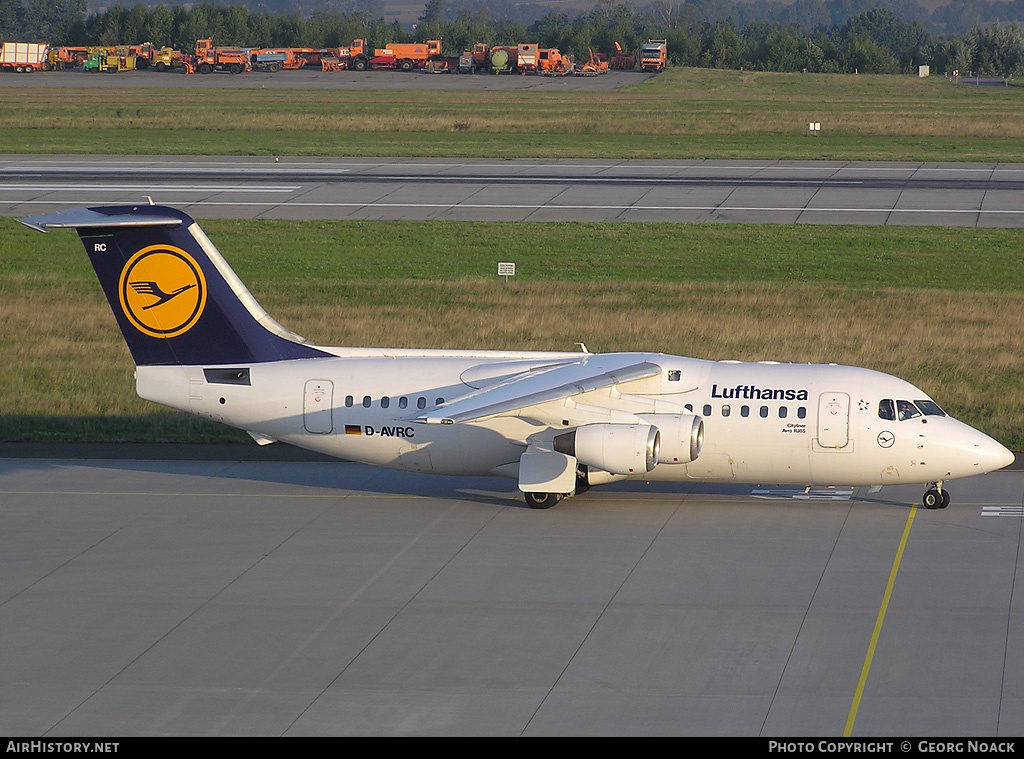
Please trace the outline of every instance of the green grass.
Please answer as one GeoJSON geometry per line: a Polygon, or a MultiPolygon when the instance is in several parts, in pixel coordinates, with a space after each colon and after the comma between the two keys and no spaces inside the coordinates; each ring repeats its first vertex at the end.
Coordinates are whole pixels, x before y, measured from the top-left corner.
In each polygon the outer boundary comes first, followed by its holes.
{"type": "MultiPolygon", "coordinates": [[[[499,259],[518,261],[518,281],[766,282],[838,283],[850,288],[900,287],[942,290],[1024,292],[1024,267],[1020,266],[1024,233],[1018,230],[929,227],[906,228],[865,226],[542,222],[418,222],[226,220],[209,218],[201,224],[250,287],[305,287],[312,279],[336,287],[366,279],[452,280],[493,276],[499,259]]],[[[50,287],[47,277],[92,291],[94,282],[76,236],[64,233],[41,235],[9,219],[0,219],[0,281],[21,280],[20,287],[50,287]]]]}
{"type": "MultiPolygon", "coordinates": [[[[1024,87],[979,87],[938,78],[763,73],[680,68],[648,81],[611,91],[554,92],[474,90],[343,90],[202,88],[26,87],[0,89],[0,126],[9,137],[0,146],[2,153],[68,153],[377,156],[625,158],[747,158],[940,161],[1020,161],[1024,126],[1024,87]],[[808,122],[821,122],[821,135],[809,136],[808,122]]],[[[160,77],[151,71],[120,76],[160,77]]]]}
{"type": "MultiPolygon", "coordinates": [[[[1021,231],[936,228],[568,223],[322,222],[207,220],[202,225],[263,306],[285,325],[325,345],[570,350],[580,340],[593,350],[651,350],[716,359],[834,362],[866,366],[896,374],[922,387],[951,412],[1018,449],[1024,447],[1024,320],[1024,274],[1020,265],[1021,231]],[[517,277],[507,284],[495,275],[498,260],[516,261],[517,277]]],[[[132,363],[76,236],[64,231],[42,236],[6,219],[0,224],[0,440],[241,440],[243,435],[141,402],[134,394],[132,363]]]]}

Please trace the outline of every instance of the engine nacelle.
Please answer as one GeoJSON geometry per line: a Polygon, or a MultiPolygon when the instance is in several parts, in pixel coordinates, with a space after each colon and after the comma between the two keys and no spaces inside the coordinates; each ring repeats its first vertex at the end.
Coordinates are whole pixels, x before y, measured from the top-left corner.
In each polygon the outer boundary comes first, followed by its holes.
{"type": "Polygon", "coordinates": [[[703,418],[692,414],[652,414],[650,415],[640,415],[644,421],[656,426],[661,433],[660,464],[682,464],[689,463],[697,459],[702,449],[704,432],[703,418]]]}
{"type": "Polygon", "coordinates": [[[579,463],[615,474],[641,474],[651,471],[659,462],[660,434],[658,428],[648,424],[590,424],[554,437],[554,449],[559,452],[576,457],[579,463]]]}

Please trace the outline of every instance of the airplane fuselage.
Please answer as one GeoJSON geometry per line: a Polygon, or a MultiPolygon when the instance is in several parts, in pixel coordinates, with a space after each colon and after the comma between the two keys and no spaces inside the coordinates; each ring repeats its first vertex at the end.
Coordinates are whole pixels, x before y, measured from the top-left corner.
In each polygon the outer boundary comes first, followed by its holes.
{"type": "Polygon", "coordinates": [[[989,471],[984,435],[940,412],[921,390],[898,378],[868,369],[836,365],[718,362],[655,354],[630,354],[663,367],[658,375],[629,383],[628,393],[610,387],[532,407],[529,415],[505,414],[455,426],[411,421],[419,409],[434,407],[527,369],[579,360],[580,353],[397,351],[322,348],[338,356],[236,366],[150,366],[137,368],[138,393],[145,398],[249,431],[260,442],[280,441],[345,459],[407,470],[445,474],[517,476],[519,459],[530,444],[549,445],[554,434],[607,419],[608,413],[643,419],[657,427],[661,415],[695,414],[704,420],[704,445],[696,460],[680,464],[663,461],[650,471],[621,476],[593,475],[595,483],[628,477],[644,480],[869,485],[932,482],[989,471]],[[898,418],[896,408],[913,409],[913,416],[898,418]]]}

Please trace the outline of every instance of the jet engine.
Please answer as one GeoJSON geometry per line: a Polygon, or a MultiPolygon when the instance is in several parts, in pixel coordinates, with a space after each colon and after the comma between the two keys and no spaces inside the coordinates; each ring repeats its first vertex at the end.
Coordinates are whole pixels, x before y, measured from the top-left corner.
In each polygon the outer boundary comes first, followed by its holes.
{"type": "Polygon", "coordinates": [[[579,463],[615,474],[626,475],[648,473],[659,463],[660,433],[655,426],[648,424],[592,424],[579,427],[574,430],[556,436],[553,442],[555,451],[575,457],[579,463]]]}
{"type": "Polygon", "coordinates": [[[657,427],[661,434],[660,464],[687,464],[697,459],[702,449],[704,432],[703,418],[692,414],[652,414],[640,416],[643,420],[657,427]]]}

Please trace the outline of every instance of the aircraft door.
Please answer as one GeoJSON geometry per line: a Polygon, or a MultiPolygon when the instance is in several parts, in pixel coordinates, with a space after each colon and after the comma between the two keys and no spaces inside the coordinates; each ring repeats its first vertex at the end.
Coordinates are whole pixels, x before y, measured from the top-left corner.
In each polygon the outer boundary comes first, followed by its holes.
{"type": "Polygon", "coordinates": [[[308,380],[305,385],[303,408],[303,418],[306,431],[316,434],[330,434],[333,430],[333,382],[325,380],[308,380]]]}
{"type": "Polygon", "coordinates": [[[818,415],[818,443],[821,448],[840,449],[846,447],[849,441],[849,416],[850,402],[849,395],[844,393],[824,393],[819,396],[818,415]]]}

